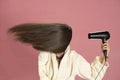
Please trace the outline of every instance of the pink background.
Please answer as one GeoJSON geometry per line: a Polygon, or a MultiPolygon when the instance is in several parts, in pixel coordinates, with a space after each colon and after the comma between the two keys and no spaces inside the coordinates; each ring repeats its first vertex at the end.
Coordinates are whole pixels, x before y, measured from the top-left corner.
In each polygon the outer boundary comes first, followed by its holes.
{"type": "MultiPolygon", "coordinates": [[[[31,46],[22,44],[18,42],[15,42],[6,32],[9,28],[17,24],[24,23],[32,22],[37,23],[54,23],[56,22],[61,23],[65,23],[71,25],[73,29],[73,37],[71,43],[71,48],[75,50],[81,54],[90,62],[98,55],[102,56],[101,47],[101,41],[99,40],[89,40],[88,37],[88,33],[91,32],[98,31],[102,31],[106,30],[110,32],[111,34],[111,38],[109,41],[111,49],[109,56],[109,60],[110,66],[105,75],[103,79],[104,80],[120,80],[120,71],[119,73],[120,64],[119,60],[120,55],[119,51],[120,47],[120,42],[119,44],[120,38],[120,1],[118,0],[0,0],[0,80],[39,80],[38,73],[37,58],[39,51],[34,50],[31,46]]],[[[76,77],[76,80],[83,80],[77,77],[76,77]]]]}

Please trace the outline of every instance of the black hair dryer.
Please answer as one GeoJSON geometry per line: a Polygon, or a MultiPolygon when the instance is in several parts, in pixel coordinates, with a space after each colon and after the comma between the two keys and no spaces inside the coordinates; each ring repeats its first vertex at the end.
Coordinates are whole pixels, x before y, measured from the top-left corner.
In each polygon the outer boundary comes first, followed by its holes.
{"type": "MultiPolygon", "coordinates": [[[[105,31],[101,32],[89,33],[88,36],[89,39],[101,39],[102,40],[102,44],[103,43],[110,38],[110,33],[108,31],[105,31]]],[[[105,50],[104,49],[103,54],[104,52],[105,62],[107,58],[107,50],[105,50]]]]}

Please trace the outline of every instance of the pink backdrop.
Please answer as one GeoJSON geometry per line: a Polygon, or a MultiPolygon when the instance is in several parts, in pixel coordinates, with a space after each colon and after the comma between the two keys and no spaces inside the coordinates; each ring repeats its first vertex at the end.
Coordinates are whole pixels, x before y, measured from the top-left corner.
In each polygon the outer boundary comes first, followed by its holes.
{"type": "MultiPolygon", "coordinates": [[[[89,40],[87,36],[88,32],[101,31],[108,30],[111,34],[111,38],[109,41],[111,49],[109,57],[109,60],[110,66],[105,75],[103,80],[120,80],[120,74],[119,70],[120,66],[119,61],[120,54],[119,52],[120,46],[119,40],[120,42],[120,1],[118,0],[0,0],[0,80],[39,80],[38,73],[37,58],[39,51],[34,50],[31,46],[22,44],[11,39],[6,32],[9,28],[17,24],[29,22],[46,23],[56,22],[61,23],[66,23],[72,26],[73,30],[73,38],[71,44],[71,48],[74,49],[81,54],[90,62],[94,59],[96,55],[98,55],[102,56],[102,53],[100,48],[101,42],[100,40],[89,40]]],[[[76,80],[83,80],[77,77],[76,77],[76,80]]]]}

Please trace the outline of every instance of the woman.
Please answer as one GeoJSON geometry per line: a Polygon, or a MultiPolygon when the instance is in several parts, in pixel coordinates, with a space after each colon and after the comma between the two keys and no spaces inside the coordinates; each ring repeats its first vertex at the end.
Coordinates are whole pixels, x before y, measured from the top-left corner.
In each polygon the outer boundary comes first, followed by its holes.
{"type": "MultiPolygon", "coordinates": [[[[14,34],[16,40],[18,40],[24,43],[27,43],[32,45],[34,49],[40,50],[40,53],[38,57],[38,64],[40,80],[74,80],[75,76],[77,75],[86,80],[102,80],[103,77],[109,65],[108,64],[108,63],[104,61],[104,57],[101,57],[97,56],[93,62],[91,64],[86,61],[82,56],[73,50],[71,50],[69,45],[72,37],[72,31],[71,27],[65,24],[56,23],[46,24],[38,24],[28,23],[30,24],[25,24],[17,25],[10,29],[9,30],[10,33],[14,34]],[[101,70],[102,66],[104,68],[101,70]]],[[[106,41],[103,45],[102,43],[102,50],[108,50],[108,54],[109,52],[109,46],[107,42],[106,41]]]]}

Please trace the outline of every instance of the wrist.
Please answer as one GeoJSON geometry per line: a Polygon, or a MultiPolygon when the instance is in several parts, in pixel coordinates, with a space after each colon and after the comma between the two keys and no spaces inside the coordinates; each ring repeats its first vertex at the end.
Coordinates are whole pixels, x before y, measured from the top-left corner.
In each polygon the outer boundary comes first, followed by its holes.
{"type": "Polygon", "coordinates": [[[105,61],[105,58],[104,57],[100,57],[99,60],[102,65],[105,61]]]}

